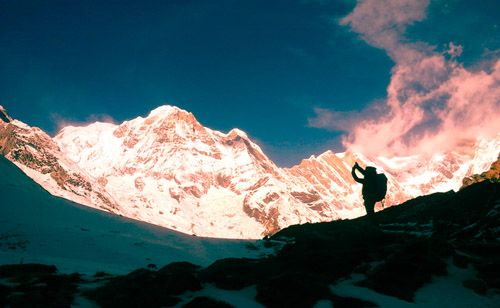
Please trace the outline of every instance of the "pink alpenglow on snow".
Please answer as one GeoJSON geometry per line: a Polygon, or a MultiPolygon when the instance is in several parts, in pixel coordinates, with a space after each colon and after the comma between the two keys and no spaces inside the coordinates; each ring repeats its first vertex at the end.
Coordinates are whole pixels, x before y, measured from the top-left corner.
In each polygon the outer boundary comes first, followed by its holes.
{"type": "Polygon", "coordinates": [[[500,136],[495,139],[480,139],[465,143],[461,150],[427,158],[416,156],[368,157],[360,153],[334,153],[330,151],[306,159],[292,168],[279,168],[246,133],[236,128],[224,133],[205,127],[197,121],[193,114],[173,106],[160,106],[144,117],[140,117],[118,124],[97,122],[83,127],[67,126],[53,139],[41,130],[16,120],[0,122],[0,146],[3,154],[50,193],[82,204],[190,234],[201,236],[233,238],[259,238],[276,232],[290,225],[357,217],[365,214],[359,186],[355,185],[350,172],[353,162],[358,161],[364,166],[373,165],[388,176],[388,191],[385,206],[398,204],[412,197],[433,192],[461,188],[463,177],[486,171],[500,152],[500,136]]]}

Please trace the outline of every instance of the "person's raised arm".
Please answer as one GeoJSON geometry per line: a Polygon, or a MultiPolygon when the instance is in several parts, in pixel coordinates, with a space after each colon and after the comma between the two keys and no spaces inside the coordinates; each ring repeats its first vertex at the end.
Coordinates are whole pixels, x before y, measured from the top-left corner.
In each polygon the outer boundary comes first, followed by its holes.
{"type": "Polygon", "coordinates": [[[354,166],[353,165],[352,170],[351,172],[352,176],[356,182],[360,183],[364,183],[364,179],[358,177],[358,175],[356,173],[356,169],[359,170],[364,176],[364,171],[356,162],[354,166]]]}
{"type": "Polygon", "coordinates": [[[364,169],[356,162],[354,166],[363,176],[367,176],[366,175],[365,169],[364,169]]]}

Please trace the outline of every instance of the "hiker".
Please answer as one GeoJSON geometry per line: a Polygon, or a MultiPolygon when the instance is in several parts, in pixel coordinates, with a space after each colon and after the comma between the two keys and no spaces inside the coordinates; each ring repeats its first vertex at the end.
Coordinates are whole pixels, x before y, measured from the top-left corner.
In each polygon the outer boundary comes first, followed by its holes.
{"type": "Polygon", "coordinates": [[[368,216],[371,216],[374,212],[375,203],[380,201],[384,199],[387,189],[387,177],[383,174],[377,174],[375,167],[368,166],[364,169],[356,162],[352,168],[351,174],[356,182],[363,184],[362,193],[364,201],[364,205],[368,216]],[[355,170],[358,170],[363,176],[363,178],[358,177],[355,170]]]}

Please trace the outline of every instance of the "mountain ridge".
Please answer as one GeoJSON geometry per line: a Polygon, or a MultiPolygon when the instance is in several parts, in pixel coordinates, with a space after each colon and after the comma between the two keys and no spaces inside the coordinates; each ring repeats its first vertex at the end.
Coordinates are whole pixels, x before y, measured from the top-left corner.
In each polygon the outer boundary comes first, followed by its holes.
{"type": "Polygon", "coordinates": [[[191,234],[216,237],[257,238],[275,233],[288,225],[358,217],[364,214],[361,196],[361,187],[354,182],[350,174],[350,168],[356,160],[362,165],[374,165],[388,176],[389,182],[388,194],[384,206],[398,204],[419,194],[460,188],[463,177],[488,169],[492,152],[500,150],[500,137],[495,140],[474,142],[462,153],[448,153],[430,158],[413,157],[399,158],[368,158],[359,153],[334,153],[330,151],[303,160],[297,165],[290,168],[279,168],[246,133],[236,128],[224,133],[207,128],[197,121],[193,114],[174,106],[165,105],[154,109],[146,117],[138,117],[118,124],[97,122],[81,127],[68,125],[52,138],[39,129],[31,127],[17,120],[0,121],[0,152],[51,193],[87,205],[191,234]]]}

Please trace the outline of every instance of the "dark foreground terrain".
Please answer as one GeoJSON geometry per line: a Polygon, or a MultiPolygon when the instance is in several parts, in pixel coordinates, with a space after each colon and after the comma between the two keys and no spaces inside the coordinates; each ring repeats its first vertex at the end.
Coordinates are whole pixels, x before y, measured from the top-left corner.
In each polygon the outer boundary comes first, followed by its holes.
{"type": "Polygon", "coordinates": [[[466,288],[482,296],[500,295],[500,184],[487,181],[471,185],[458,192],[441,193],[420,197],[377,213],[373,219],[363,217],[358,219],[292,226],[279,232],[266,241],[270,245],[285,241],[286,245],[274,256],[258,259],[221,259],[204,268],[185,262],[172,263],[158,270],[152,263],[148,268],[138,269],[124,276],[113,277],[103,273],[96,273],[90,286],[88,277],[84,278],[78,274],[61,275],[54,266],[30,264],[0,266],[0,306],[24,307],[29,306],[48,306],[63,307],[71,305],[76,295],[84,297],[104,307],[159,307],[183,304],[187,307],[232,307],[227,303],[205,296],[195,296],[187,301],[182,296],[185,292],[200,290],[209,284],[223,290],[239,290],[252,286],[258,290],[254,300],[267,307],[309,307],[321,300],[329,301],[336,307],[377,307],[375,303],[353,297],[341,297],[330,287],[356,273],[363,275],[356,285],[409,303],[413,302],[417,291],[431,282],[433,277],[446,276],[448,263],[459,268],[474,268],[476,277],[459,282],[466,288]]]}

